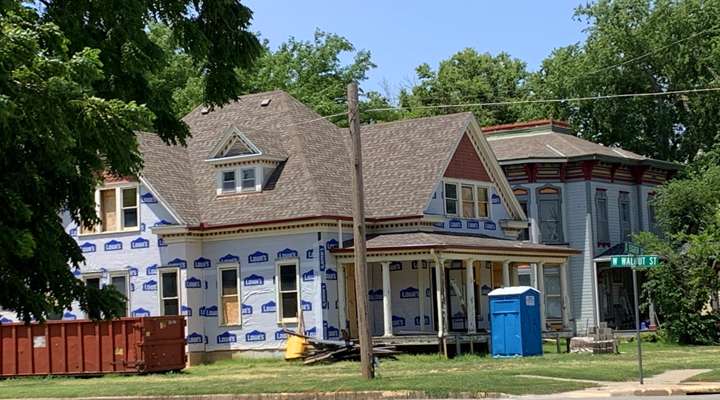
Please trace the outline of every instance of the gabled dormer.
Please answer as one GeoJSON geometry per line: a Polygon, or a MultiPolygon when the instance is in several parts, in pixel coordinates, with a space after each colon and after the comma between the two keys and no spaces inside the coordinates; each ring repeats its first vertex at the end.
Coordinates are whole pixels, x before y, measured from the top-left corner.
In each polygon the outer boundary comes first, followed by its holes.
{"type": "Polygon", "coordinates": [[[225,133],[211,150],[206,161],[215,167],[216,173],[216,192],[218,196],[255,193],[261,192],[265,184],[275,171],[287,158],[280,147],[276,144],[271,136],[267,133],[238,128],[233,126],[227,129],[225,133]]]}

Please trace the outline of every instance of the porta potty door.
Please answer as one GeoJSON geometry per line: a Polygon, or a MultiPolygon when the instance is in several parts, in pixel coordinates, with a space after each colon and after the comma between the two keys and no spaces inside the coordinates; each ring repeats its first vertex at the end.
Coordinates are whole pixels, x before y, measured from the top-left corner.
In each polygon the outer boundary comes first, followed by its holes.
{"type": "Polygon", "coordinates": [[[491,300],[491,344],[493,356],[513,356],[522,354],[522,345],[520,317],[520,304],[518,298],[497,298],[491,300]]]}

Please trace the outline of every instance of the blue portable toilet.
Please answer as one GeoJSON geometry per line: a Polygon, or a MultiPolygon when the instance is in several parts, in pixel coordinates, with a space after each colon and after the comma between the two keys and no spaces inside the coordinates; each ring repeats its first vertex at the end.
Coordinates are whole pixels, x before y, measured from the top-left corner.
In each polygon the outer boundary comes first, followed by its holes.
{"type": "Polygon", "coordinates": [[[489,293],[491,341],[491,352],[494,357],[530,356],[543,354],[540,308],[540,292],[534,288],[526,286],[519,286],[496,289],[489,293]]]}

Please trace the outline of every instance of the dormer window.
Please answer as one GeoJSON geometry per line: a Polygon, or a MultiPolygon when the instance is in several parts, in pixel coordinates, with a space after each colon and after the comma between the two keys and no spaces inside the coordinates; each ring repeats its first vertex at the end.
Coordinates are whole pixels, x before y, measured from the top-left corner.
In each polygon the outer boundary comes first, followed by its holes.
{"type": "Polygon", "coordinates": [[[229,171],[222,171],[222,193],[232,193],[236,191],[236,182],[235,173],[234,169],[229,171]]]}
{"type": "Polygon", "coordinates": [[[256,168],[241,168],[241,191],[253,191],[257,190],[256,187],[256,168]]]}
{"type": "Polygon", "coordinates": [[[262,184],[263,168],[260,166],[239,166],[231,168],[225,168],[218,171],[218,179],[217,194],[222,195],[240,193],[245,193],[260,192],[262,189],[262,184]]]}

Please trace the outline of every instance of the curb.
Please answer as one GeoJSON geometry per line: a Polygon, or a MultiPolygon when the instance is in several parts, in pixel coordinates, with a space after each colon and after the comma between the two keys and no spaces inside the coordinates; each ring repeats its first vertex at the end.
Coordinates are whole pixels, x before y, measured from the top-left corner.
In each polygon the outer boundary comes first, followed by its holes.
{"type": "Polygon", "coordinates": [[[422,391],[342,391],[340,392],[325,392],[271,393],[241,394],[184,395],[161,396],[116,396],[94,397],[49,398],[35,398],[23,400],[392,400],[397,399],[401,400],[418,399],[490,399],[507,398],[511,396],[502,393],[484,392],[464,392],[450,393],[446,396],[434,396],[422,391]]]}

